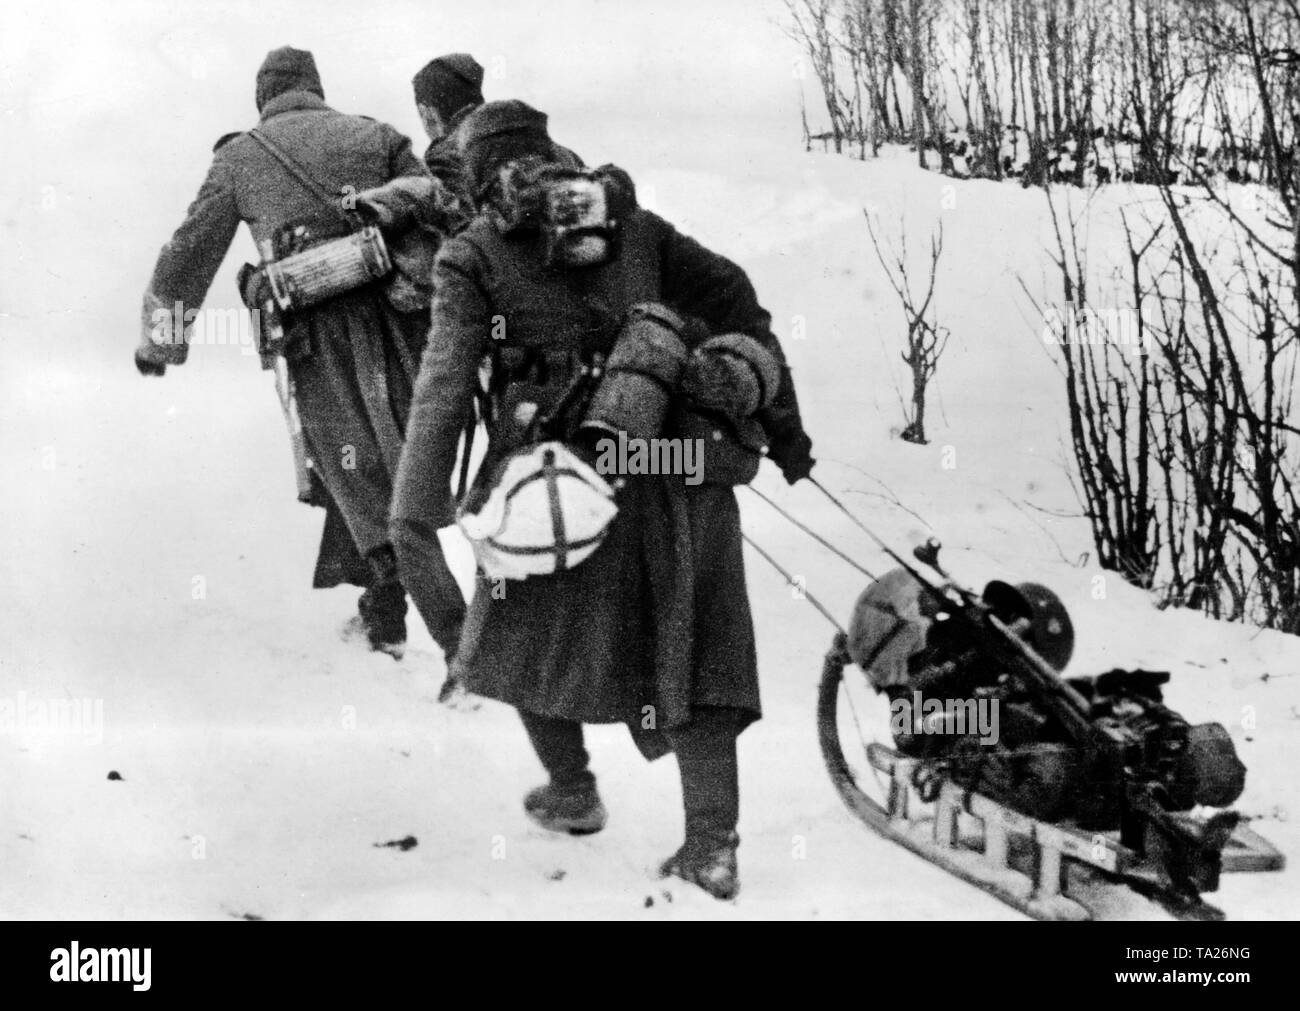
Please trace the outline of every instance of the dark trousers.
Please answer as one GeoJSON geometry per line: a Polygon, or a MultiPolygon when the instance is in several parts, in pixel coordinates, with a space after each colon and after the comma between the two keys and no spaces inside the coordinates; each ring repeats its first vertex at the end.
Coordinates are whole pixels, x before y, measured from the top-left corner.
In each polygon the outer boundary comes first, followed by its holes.
{"type": "MultiPolygon", "coordinates": [[[[677,757],[681,780],[687,845],[725,844],[734,836],[739,816],[739,785],[736,741],[740,729],[746,724],[745,714],[725,707],[694,706],[690,724],[665,733],[677,757]]],[[[594,784],[581,723],[519,711],[536,754],[557,788],[577,788],[594,784]]]]}

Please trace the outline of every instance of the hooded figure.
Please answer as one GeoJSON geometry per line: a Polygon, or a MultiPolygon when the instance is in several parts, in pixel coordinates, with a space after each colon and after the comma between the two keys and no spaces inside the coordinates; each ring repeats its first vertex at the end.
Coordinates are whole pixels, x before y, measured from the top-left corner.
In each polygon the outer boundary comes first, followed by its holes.
{"type": "MultiPolygon", "coordinates": [[[[733,488],[705,457],[702,484],[661,474],[629,476],[618,497],[619,510],[599,547],[576,568],[498,585],[482,577],[470,608],[464,647],[457,662],[469,690],[515,706],[550,782],[525,797],[525,813],[546,828],[573,833],[600,831],[606,818],[584,746],[582,723],[625,723],[648,758],[676,751],[686,816],[686,843],[663,867],[723,899],[735,895],[738,805],[737,734],[760,715],[754,634],[746,591],[738,506],[733,488]]],[[[771,354],[779,379],[766,406],[755,417],[760,439],[791,482],[805,476],[813,465],[789,370],[749,280],[738,266],[683,236],[661,217],[632,206],[621,221],[621,254],[611,262],[574,270],[547,262],[545,236],[501,227],[506,215],[481,213],[466,230],[443,245],[436,262],[431,334],[422,361],[393,501],[394,528],[434,530],[454,522],[457,507],[449,491],[459,435],[473,408],[483,358],[491,360],[488,460],[499,457],[524,396],[540,413],[559,400],[590,353],[609,353],[633,307],[656,302],[671,315],[690,318],[701,344],[713,334],[745,334],[771,354]]],[[[481,202],[504,201],[502,168],[555,159],[563,152],[550,141],[544,115],[518,101],[485,104],[463,124],[467,176],[481,202]]],[[[710,448],[725,438],[721,422],[698,434],[710,448]]]]}
{"type": "MultiPolygon", "coordinates": [[[[371,190],[402,176],[428,177],[407,139],[389,126],[367,117],[341,114],[326,105],[312,54],[287,47],[270,52],[257,76],[256,98],[261,118],[255,132],[228,134],[216,143],[212,165],[182,224],[160,253],[144,300],[142,341],[136,353],[137,366],[147,375],[162,375],[167,364],[182,364],[188,355],[189,324],[182,334],[158,324],[177,307],[198,310],[242,220],[260,249],[306,248],[351,232],[353,227],[319,191],[345,196],[371,190]],[[317,185],[310,188],[259,142],[260,136],[286,155],[317,185]]],[[[370,580],[360,606],[373,647],[398,654],[405,639],[405,599],[387,529],[390,496],[427,323],[424,313],[397,311],[386,297],[382,282],[372,282],[287,317],[284,357],[310,460],[369,568],[370,580]]],[[[423,619],[449,658],[457,651],[465,602],[435,542],[412,577],[420,583],[423,619]]],[[[245,304],[263,304],[245,291],[245,304]]]]}

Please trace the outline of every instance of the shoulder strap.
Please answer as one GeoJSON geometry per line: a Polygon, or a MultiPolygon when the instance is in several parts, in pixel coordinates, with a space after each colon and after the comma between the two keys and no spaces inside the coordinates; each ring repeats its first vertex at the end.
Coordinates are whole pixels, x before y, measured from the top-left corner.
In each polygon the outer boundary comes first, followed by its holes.
{"type": "Polygon", "coordinates": [[[249,130],[249,135],[265,150],[283,166],[296,181],[328,207],[351,227],[355,228],[362,223],[359,215],[354,212],[350,213],[341,206],[337,197],[331,194],[318,182],[295,160],[275,144],[258,129],[249,130]]]}
{"type": "Polygon", "coordinates": [[[475,403],[471,408],[463,430],[464,437],[462,455],[460,463],[456,496],[457,501],[463,501],[468,488],[468,477],[470,465],[470,459],[474,444],[479,420],[475,403]]]}

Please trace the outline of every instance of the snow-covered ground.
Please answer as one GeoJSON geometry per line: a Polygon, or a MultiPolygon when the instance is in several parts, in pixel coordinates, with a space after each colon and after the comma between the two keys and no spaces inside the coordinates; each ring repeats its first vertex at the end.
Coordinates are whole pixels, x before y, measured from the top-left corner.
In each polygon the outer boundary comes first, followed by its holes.
{"type": "MultiPolygon", "coordinates": [[[[549,837],[525,821],[519,799],[542,775],[513,712],[489,702],[473,713],[446,709],[433,699],[444,673],[428,635],[412,621],[412,649],[400,664],[339,638],[356,591],[308,589],[321,515],[295,503],[288,447],[270,378],[236,347],[199,347],[161,382],[141,379],[130,363],[140,287],[197,177],[177,178],[167,157],[137,152],[155,196],[119,185],[131,155],[114,136],[134,121],[127,113],[78,123],[78,137],[30,122],[40,152],[85,156],[49,185],[6,144],[5,165],[24,186],[6,198],[0,398],[0,528],[7,571],[0,597],[0,777],[0,917],[351,918],[528,917],[655,918],[1017,918],[1019,914],[873,835],[839,803],[817,752],[813,703],[830,626],[755,555],[748,558],[766,717],[742,736],[741,899],[730,905],[655,879],[651,869],[680,843],[681,813],[674,761],[644,764],[621,728],[593,728],[588,739],[612,821],[605,833],[581,840],[549,837]],[[80,721],[53,714],[57,700],[79,700],[80,721]],[[97,163],[112,185],[95,185],[97,163]],[[414,848],[383,845],[413,836],[414,848]]],[[[1300,639],[1166,610],[1091,563],[1088,529],[1067,485],[1061,383],[1017,276],[1038,296],[1054,296],[1044,197],[1009,184],[947,181],[896,155],[868,163],[800,151],[790,136],[747,136],[717,149],[681,143],[668,122],[655,142],[626,129],[588,157],[625,163],[656,210],[749,269],[792,362],[822,481],[899,546],[935,532],[955,573],[970,584],[1005,575],[1052,585],[1072,609],[1079,640],[1072,671],[1141,666],[1173,671],[1169,701],[1192,720],[1225,723],[1250,771],[1239,809],[1295,863],[1300,856],[1300,795],[1288,753],[1300,738],[1300,639]],[[872,253],[862,209],[869,207],[889,243],[906,230],[910,258],[923,267],[929,231],[942,219],[946,239],[936,304],[953,337],[938,376],[924,448],[898,441],[901,313],[872,253]]],[[[741,489],[746,531],[806,580],[807,590],[845,618],[863,579],[741,489]]],[[[1215,900],[1233,918],[1290,918],[1300,913],[1300,888],[1292,872],[1227,877],[1215,900]]],[[[889,567],[876,550],[812,490],[764,471],[759,486],[879,571],[889,567]]],[[[1137,187],[1111,186],[1093,203],[1092,255],[1119,252],[1116,207],[1155,199],[1137,187]]],[[[190,165],[202,167],[202,136],[168,136],[190,165]]],[[[212,304],[235,305],[230,261],[213,287],[212,304]]],[[[601,131],[587,123],[578,138],[592,148],[601,131]]],[[[448,542],[464,574],[469,554],[448,542]]]]}

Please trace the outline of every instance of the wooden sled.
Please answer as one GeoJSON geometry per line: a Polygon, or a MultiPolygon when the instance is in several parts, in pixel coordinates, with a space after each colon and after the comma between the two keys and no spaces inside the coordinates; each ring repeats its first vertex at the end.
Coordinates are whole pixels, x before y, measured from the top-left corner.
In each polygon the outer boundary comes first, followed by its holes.
{"type": "MultiPolygon", "coordinates": [[[[1203,901],[1189,902],[1172,893],[1160,868],[1120,842],[1118,832],[1094,832],[1033,819],[979,793],[946,781],[927,785],[925,800],[915,784],[923,764],[877,742],[865,743],[866,773],[874,783],[863,783],[847,761],[840,741],[837,715],[839,691],[847,658],[833,651],[827,658],[818,704],[820,744],[833,783],[850,810],[876,832],[1031,917],[1044,920],[1223,919],[1223,912],[1203,901]]],[[[1275,871],[1285,867],[1284,855],[1257,833],[1240,823],[1221,853],[1224,873],[1275,871]]]]}

